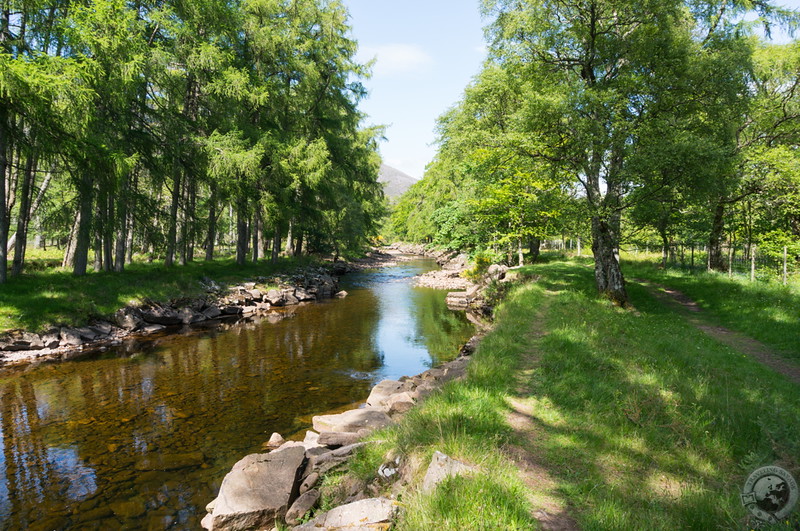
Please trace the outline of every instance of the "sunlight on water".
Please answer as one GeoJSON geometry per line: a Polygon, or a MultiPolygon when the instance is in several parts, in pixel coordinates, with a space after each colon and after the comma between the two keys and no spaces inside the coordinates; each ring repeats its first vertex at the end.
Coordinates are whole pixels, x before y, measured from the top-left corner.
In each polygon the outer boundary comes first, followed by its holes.
{"type": "Polygon", "coordinates": [[[435,267],[433,260],[418,260],[395,267],[345,276],[341,287],[351,293],[347,298],[288,309],[255,322],[211,327],[149,341],[129,343],[112,352],[79,361],[0,370],[0,529],[165,528],[197,528],[205,504],[213,499],[226,472],[243,455],[259,451],[272,432],[301,436],[311,425],[311,416],[365,400],[372,385],[382,379],[416,374],[454,356],[473,331],[464,315],[446,310],[443,291],[413,288],[410,277],[435,267]]]}

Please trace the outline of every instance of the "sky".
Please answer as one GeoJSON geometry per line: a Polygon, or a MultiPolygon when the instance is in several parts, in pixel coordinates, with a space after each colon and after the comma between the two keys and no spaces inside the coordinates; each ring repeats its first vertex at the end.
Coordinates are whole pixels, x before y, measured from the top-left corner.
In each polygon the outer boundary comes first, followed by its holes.
{"type": "MultiPolygon", "coordinates": [[[[370,94],[360,107],[368,116],[367,125],[387,125],[386,141],[381,143],[380,150],[385,163],[418,179],[422,177],[426,166],[434,157],[436,150],[434,144],[436,119],[461,98],[465,87],[480,70],[485,54],[482,19],[479,10],[479,0],[343,0],[351,15],[352,35],[359,43],[358,59],[363,62],[376,58],[372,77],[364,83],[370,94]]],[[[800,0],[785,0],[776,4],[800,10],[800,0]]]]}
{"type": "Polygon", "coordinates": [[[385,163],[417,179],[422,178],[426,164],[435,156],[435,126],[437,118],[460,99],[464,89],[479,71],[485,55],[482,23],[477,0],[344,0],[350,12],[353,36],[359,43],[359,60],[364,62],[376,57],[372,78],[364,83],[370,94],[360,107],[369,117],[367,125],[387,125],[386,142],[381,143],[380,150],[385,163]]]}

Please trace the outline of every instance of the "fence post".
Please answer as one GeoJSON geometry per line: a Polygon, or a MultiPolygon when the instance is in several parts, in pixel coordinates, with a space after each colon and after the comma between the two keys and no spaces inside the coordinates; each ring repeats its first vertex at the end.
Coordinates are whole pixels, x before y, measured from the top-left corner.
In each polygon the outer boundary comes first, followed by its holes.
{"type": "Polygon", "coordinates": [[[755,261],[756,250],[756,246],[752,244],[750,253],[751,255],[751,265],[750,280],[752,283],[755,279],[755,267],[756,259],[755,261]]]}
{"type": "Polygon", "coordinates": [[[784,246],[783,251],[783,285],[787,285],[787,246],[784,246]]]}
{"type": "Polygon", "coordinates": [[[728,255],[728,276],[732,278],[733,252],[733,246],[729,244],[728,255]]]}

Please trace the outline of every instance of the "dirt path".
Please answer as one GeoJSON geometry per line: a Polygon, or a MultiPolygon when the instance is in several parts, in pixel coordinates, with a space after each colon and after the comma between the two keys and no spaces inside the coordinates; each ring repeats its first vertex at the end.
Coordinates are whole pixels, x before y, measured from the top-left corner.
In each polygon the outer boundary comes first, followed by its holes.
{"type": "Polygon", "coordinates": [[[706,319],[703,311],[697,303],[681,292],[663,285],[640,279],[631,279],[643,286],[658,299],[667,304],[682,310],[690,323],[711,337],[738,351],[745,353],[764,365],[785,376],[796,384],[800,384],[800,366],[784,359],[768,346],[743,334],[724,327],[710,324],[706,319]]]}
{"type": "MultiPolygon", "coordinates": [[[[552,531],[576,531],[580,529],[575,520],[569,515],[567,501],[557,491],[558,486],[550,471],[550,465],[541,458],[542,450],[539,444],[540,437],[534,419],[533,408],[528,399],[532,392],[529,382],[532,373],[538,364],[539,358],[537,351],[525,354],[517,380],[517,388],[515,394],[507,399],[510,410],[507,416],[507,421],[522,444],[518,445],[506,445],[505,450],[518,469],[521,478],[533,494],[531,501],[536,508],[532,515],[541,523],[542,529],[552,531]]],[[[545,334],[541,318],[546,310],[542,308],[528,333],[534,337],[540,337],[545,334]]]]}

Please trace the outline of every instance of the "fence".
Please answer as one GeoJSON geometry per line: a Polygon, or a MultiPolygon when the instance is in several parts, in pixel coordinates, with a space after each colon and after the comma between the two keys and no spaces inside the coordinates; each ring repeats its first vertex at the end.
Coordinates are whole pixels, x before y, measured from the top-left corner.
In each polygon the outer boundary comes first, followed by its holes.
{"type": "MultiPolygon", "coordinates": [[[[765,252],[756,245],[723,245],[721,253],[725,271],[731,276],[735,275],[746,276],[752,281],[759,279],[777,279],[785,285],[791,280],[800,278],[800,257],[791,252],[788,247],[784,247],[776,252],[765,252]]],[[[660,253],[664,264],[668,266],[691,270],[702,271],[708,269],[708,251],[706,246],[701,245],[673,243],[667,249],[645,246],[643,249],[637,246],[632,246],[626,250],[634,256],[649,255],[660,253]]]]}

